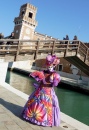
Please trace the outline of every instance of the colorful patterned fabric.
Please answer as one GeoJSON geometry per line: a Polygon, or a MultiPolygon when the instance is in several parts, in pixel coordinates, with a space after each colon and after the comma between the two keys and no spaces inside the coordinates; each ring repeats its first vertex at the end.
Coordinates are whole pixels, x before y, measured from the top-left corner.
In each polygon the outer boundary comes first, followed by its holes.
{"type": "Polygon", "coordinates": [[[60,115],[59,117],[60,111],[57,97],[56,96],[53,88],[42,87],[44,88],[39,88],[36,90],[34,92],[29,98],[23,110],[22,114],[23,118],[29,121],[38,125],[47,126],[59,126],[60,122],[60,115]]]}
{"type": "Polygon", "coordinates": [[[38,80],[36,81],[39,81],[39,78],[43,80],[40,80],[40,84],[39,85],[37,84],[34,85],[36,89],[35,90],[31,95],[28,100],[23,109],[22,114],[21,114],[24,119],[35,124],[45,126],[59,126],[60,124],[60,110],[57,96],[56,95],[54,90],[54,86],[57,86],[60,81],[60,76],[55,72],[52,73],[42,72],[40,77],[39,74],[40,76],[40,72],[35,71],[37,72],[31,74],[36,80],[38,75],[38,80]],[[45,79],[45,83],[44,81],[45,79]]]}

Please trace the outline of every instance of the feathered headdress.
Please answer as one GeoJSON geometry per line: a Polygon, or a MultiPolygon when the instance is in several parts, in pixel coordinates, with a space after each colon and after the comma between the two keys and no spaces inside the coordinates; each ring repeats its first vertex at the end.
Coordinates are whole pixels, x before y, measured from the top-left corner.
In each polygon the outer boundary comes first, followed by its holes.
{"type": "Polygon", "coordinates": [[[60,62],[60,58],[59,60],[57,56],[56,58],[56,55],[47,54],[49,55],[46,57],[46,66],[50,66],[51,65],[55,66],[59,64],[60,62]]]}

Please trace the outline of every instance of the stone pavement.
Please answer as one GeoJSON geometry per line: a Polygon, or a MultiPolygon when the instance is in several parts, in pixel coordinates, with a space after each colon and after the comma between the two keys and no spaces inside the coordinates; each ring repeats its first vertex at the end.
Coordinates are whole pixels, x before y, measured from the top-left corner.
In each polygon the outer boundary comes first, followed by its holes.
{"type": "Polygon", "coordinates": [[[25,98],[24,100],[21,96],[19,96],[13,92],[10,91],[4,87],[0,85],[0,130],[80,130],[78,129],[77,129],[68,124],[63,121],[61,121],[61,123],[60,127],[44,127],[31,124],[25,121],[20,118],[20,114],[23,107],[26,102],[25,98]]]}

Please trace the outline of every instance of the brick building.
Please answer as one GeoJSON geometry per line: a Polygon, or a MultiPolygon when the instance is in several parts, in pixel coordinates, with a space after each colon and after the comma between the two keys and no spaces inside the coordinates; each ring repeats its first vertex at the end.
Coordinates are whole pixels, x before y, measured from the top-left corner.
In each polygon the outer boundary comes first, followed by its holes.
{"type": "MultiPolygon", "coordinates": [[[[39,40],[37,39],[42,40],[59,40],[50,36],[47,36],[47,35],[36,32],[35,30],[38,24],[37,20],[36,22],[36,18],[37,8],[36,7],[28,3],[23,5],[20,8],[20,12],[18,17],[15,17],[14,22],[15,24],[14,29],[15,39],[30,40],[39,40]]],[[[70,67],[71,65],[68,61],[63,58],[59,58],[61,59],[61,63],[60,64],[57,68],[57,70],[68,73],[72,73],[72,71],[70,67]]],[[[45,62],[45,60],[43,59],[39,60],[36,61],[36,66],[39,67],[40,67],[44,66],[45,62]]]]}

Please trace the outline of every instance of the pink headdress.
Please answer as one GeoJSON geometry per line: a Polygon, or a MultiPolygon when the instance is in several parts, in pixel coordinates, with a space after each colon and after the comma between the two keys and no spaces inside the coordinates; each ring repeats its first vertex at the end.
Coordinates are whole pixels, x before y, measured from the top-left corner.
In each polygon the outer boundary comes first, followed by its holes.
{"type": "Polygon", "coordinates": [[[59,60],[57,56],[56,58],[56,55],[47,54],[49,55],[46,57],[46,64],[47,66],[54,65],[55,66],[59,64],[60,62],[60,58],[59,60]]]}

